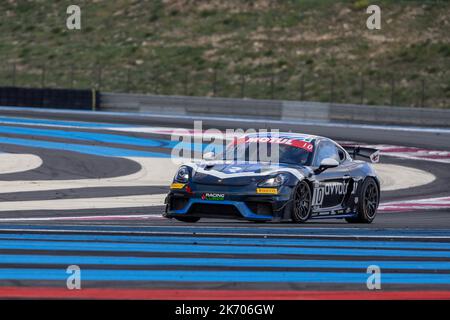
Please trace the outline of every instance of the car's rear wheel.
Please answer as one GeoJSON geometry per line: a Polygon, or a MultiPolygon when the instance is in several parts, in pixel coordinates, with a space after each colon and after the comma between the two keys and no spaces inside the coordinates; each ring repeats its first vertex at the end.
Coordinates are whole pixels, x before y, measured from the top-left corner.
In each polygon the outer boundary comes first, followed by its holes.
{"type": "Polygon", "coordinates": [[[350,223],[371,223],[374,219],[376,215],[380,197],[380,193],[378,185],[374,179],[370,177],[367,177],[362,186],[358,195],[359,201],[357,205],[357,211],[356,209],[357,216],[353,218],[347,218],[346,221],[350,223]]]}
{"type": "Polygon", "coordinates": [[[175,217],[176,220],[189,223],[194,223],[200,220],[200,217],[195,217],[187,216],[181,217],[182,216],[178,217],[175,217]]]}
{"type": "Polygon", "coordinates": [[[312,196],[310,187],[306,181],[301,181],[297,186],[294,191],[293,198],[293,203],[292,208],[291,219],[295,222],[299,223],[303,223],[307,221],[311,215],[311,200],[312,196]]]}

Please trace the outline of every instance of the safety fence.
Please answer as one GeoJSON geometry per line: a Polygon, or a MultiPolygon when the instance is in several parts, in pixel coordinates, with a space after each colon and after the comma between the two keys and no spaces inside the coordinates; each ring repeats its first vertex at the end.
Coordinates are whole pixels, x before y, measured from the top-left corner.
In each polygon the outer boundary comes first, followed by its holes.
{"type": "Polygon", "coordinates": [[[300,68],[296,70],[279,68],[271,70],[256,68],[252,69],[236,68],[233,72],[224,68],[210,68],[202,70],[192,70],[187,67],[179,66],[161,68],[157,66],[140,66],[116,68],[104,66],[92,66],[88,68],[72,67],[40,66],[14,64],[0,67],[0,86],[50,88],[93,89],[109,92],[134,93],[161,95],[172,95],[281,100],[310,101],[349,104],[446,108],[450,108],[450,73],[445,69],[427,73],[420,72],[408,74],[402,74],[380,70],[373,70],[357,74],[345,73],[334,70],[316,71],[300,68]]]}

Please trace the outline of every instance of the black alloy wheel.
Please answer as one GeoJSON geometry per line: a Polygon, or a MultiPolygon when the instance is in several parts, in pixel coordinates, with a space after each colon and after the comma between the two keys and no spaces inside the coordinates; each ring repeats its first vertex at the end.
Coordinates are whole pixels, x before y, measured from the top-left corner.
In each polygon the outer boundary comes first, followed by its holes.
{"type": "Polygon", "coordinates": [[[310,187],[307,182],[303,181],[302,180],[294,191],[293,200],[292,217],[291,215],[293,221],[298,223],[302,223],[306,222],[309,218],[311,214],[311,202],[312,196],[310,187]]]}
{"type": "Polygon", "coordinates": [[[374,179],[370,177],[367,177],[358,193],[358,197],[359,201],[356,208],[356,212],[357,216],[350,218],[346,218],[346,221],[350,223],[371,223],[375,218],[380,199],[380,193],[378,185],[374,179]]]}

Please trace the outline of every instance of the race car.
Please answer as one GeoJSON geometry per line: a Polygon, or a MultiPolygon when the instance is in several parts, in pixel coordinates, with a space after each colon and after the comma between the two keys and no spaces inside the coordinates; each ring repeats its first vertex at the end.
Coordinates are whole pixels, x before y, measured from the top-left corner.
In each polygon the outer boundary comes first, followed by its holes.
{"type": "Polygon", "coordinates": [[[186,222],[196,222],[201,218],[227,218],[244,219],[252,221],[292,221],[296,223],[303,223],[310,219],[333,218],[342,218],[351,223],[371,223],[375,218],[380,199],[380,182],[372,165],[365,161],[355,159],[361,157],[376,163],[379,159],[379,150],[355,146],[342,146],[328,138],[304,134],[290,133],[256,133],[241,137],[232,143],[219,155],[207,155],[208,159],[181,165],[176,173],[165,201],[166,207],[164,216],[186,222]],[[277,161],[267,161],[258,155],[263,146],[271,152],[277,150],[277,161]],[[239,158],[235,157],[230,159],[227,155],[235,155],[238,151],[245,156],[239,158]]]}

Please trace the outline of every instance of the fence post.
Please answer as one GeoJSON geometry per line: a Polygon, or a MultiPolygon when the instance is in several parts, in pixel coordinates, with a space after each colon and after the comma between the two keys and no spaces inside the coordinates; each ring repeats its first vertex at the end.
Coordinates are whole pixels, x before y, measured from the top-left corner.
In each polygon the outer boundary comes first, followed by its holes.
{"type": "Polygon", "coordinates": [[[421,107],[424,108],[425,106],[425,79],[422,79],[421,82],[421,107]]]}
{"type": "Polygon", "coordinates": [[[271,74],[270,85],[271,99],[273,100],[275,96],[274,90],[275,84],[274,78],[274,74],[273,70],[271,74]]]}
{"type": "Polygon", "coordinates": [[[45,87],[45,83],[46,69],[45,64],[41,69],[41,88],[44,88],[45,87]]]}
{"type": "Polygon", "coordinates": [[[97,78],[97,90],[101,90],[100,89],[102,85],[102,68],[100,67],[98,67],[97,74],[98,75],[97,78]]]}
{"type": "Polygon", "coordinates": [[[159,78],[157,72],[154,72],[153,77],[152,75],[153,89],[153,94],[158,95],[159,93],[159,81],[158,83],[159,78]]]}
{"type": "Polygon", "coordinates": [[[127,68],[127,73],[126,88],[126,92],[129,93],[130,89],[130,68],[127,68]]]}
{"type": "Polygon", "coordinates": [[[12,86],[15,87],[16,85],[16,65],[17,64],[13,63],[12,74],[12,86]]]}
{"type": "Polygon", "coordinates": [[[395,87],[395,80],[393,75],[392,74],[391,83],[391,106],[395,105],[394,104],[395,87]]]}
{"type": "Polygon", "coordinates": [[[213,96],[215,97],[217,93],[217,70],[218,69],[214,68],[213,73],[213,84],[212,88],[213,92],[213,96]]]}
{"type": "Polygon", "coordinates": [[[245,89],[246,79],[244,73],[241,73],[241,98],[244,98],[245,96],[245,89]]]}
{"type": "Polygon", "coordinates": [[[365,86],[364,77],[365,76],[361,75],[361,84],[360,82],[361,86],[361,105],[365,104],[364,103],[365,86]]]}
{"type": "Polygon", "coordinates": [[[305,89],[304,84],[305,86],[304,79],[304,74],[301,75],[300,93],[300,100],[303,101],[304,101],[305,97],[305,89]]]}
{"type": "Polygon", "coordinates": [[[72,64],[70,72],[70,86],[72,90],[74,87],[74,67],[72,64]]]}
{"type": "Polygon", "coordinates": [[[92,99],[92,111],[96,111],[97,110],[96,99],[96,89],[94,88],[93,87],[91,91],[92,99]]]}
{"type": "Polygon", "coordinates": [[[335,79],[334,75],[332,75],[330,85],[330,103],[333,103],[334,101],[334,93],[335,79]]]}
{"type": "Polygon", "coordinates": [[[186,96],[190,95],[188,93],[188,72],[189,71],[185,70],[184,75],[184,95],[186,96]]]}

